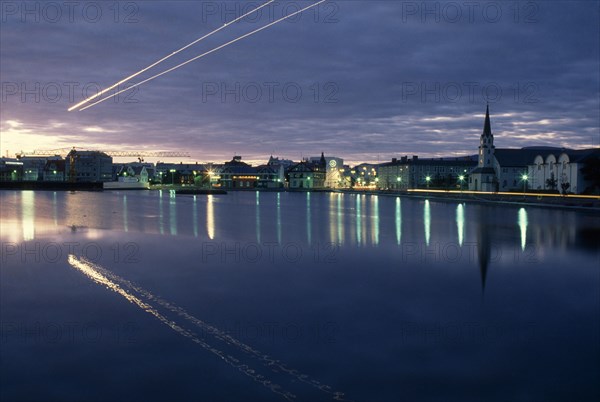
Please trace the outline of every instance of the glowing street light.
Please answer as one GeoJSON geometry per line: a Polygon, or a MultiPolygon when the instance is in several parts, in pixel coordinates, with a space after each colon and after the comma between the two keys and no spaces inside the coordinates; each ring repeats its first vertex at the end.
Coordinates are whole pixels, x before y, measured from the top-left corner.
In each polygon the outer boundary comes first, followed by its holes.
{"type": "Polygon", "coordinates": [[[460,185],[460,189],[462,193],[463,187],[464,177],[465,179],[464,175],[460,175],[458,179],[459,179],[460,185]]]}
{"type": "Polygon", "coordinates": [[[527,174],[523,174],[521,177],[521,178],[523,182],[523,192],[525,198],[526,187],[527,187],[528,176],[527,174]]]}
{"type": "Polygon", "coordinates": [[[430,185],[431,178],[430,176],[426,176],[427,189],[428,187],[429,189],[429,183],[430,185]]]}

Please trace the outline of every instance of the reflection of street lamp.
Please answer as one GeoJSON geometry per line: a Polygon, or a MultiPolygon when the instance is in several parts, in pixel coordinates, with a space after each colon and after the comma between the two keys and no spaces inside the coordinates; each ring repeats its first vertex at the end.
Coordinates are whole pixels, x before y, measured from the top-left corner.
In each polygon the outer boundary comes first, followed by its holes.
{"type": "Polygon", "coordinates": [[[463,188],[464,175],[460,175],[458,179],[459,179],[460,185],[460,187],[461,193],[463,188]]]}
{"type": "Polygon", "coordinates": [[[431,178],[430,176],[426,176],[426,180],[427,188],[429,188],[429,183],[430,185],[431,178]]]}

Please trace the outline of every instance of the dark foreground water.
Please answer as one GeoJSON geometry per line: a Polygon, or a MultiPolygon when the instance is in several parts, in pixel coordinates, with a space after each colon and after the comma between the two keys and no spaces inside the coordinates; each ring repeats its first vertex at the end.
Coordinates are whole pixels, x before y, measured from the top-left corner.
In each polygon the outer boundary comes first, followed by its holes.
{"type": "Polygon", "coordinates": [[[286,401],[356,400],[360,401],[600,401],[600,344],[598,320],[600,313],[600,217],[572,211],[438,202],[432,200],[354,195],[244,192],[218,196],[171,196],[166,192],[1,192],[0,339],[0,401],[286,401]]]}

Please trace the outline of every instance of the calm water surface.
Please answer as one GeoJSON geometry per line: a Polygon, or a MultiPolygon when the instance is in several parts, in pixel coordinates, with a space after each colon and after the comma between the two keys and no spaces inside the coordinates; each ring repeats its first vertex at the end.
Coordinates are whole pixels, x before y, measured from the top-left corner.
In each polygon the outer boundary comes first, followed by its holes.
{"type": "Polygon", "coordinates": [[[105,401],[203,400],[220,401],[315,401],[328,400],[381,401],[581,401],[600,399],[600,344],[598,320],[600,313],[600,216],[580,212],[529,207],[494,206],[363,195],[234,192],[223,196],[172,196],[167,192],[1,192],[0,343],[0,400],[105,401]]]}

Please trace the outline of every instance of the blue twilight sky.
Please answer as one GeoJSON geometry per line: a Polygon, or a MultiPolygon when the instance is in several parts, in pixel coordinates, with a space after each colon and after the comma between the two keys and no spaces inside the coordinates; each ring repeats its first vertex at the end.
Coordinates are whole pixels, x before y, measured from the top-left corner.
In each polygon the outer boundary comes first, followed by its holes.
{"type": "MultiPolygon", "coordinates": [[[[112,149],[188,150],[196,161],[226,160],[236,153],[251,161],[263,161],[271,154],[294,159],[321,153],[339,156],[349,162],[386,160],[401,155],[437,156],[475,153],[482,128],[485,105],[489,100],[497,148],[542,145],[584,147],[599,146],[600,81],[599,42],[600,1],[458,1],[328,1],[294,19],[289,19],[139,87],[136,92],[126,93],[81,112],[67,112],[68,107],[93,94],[97,87],[106,87],[218,27],[263,2],[229,1],[133,1],[26,2],[2,0],[0,62],[2,89],[0,125],[2,153],[73,146],[112,149]]],[[[312,3],[282,0],[274,2],[242,22],[230,26],[133,80],[137,82],[312,3]]]]}

